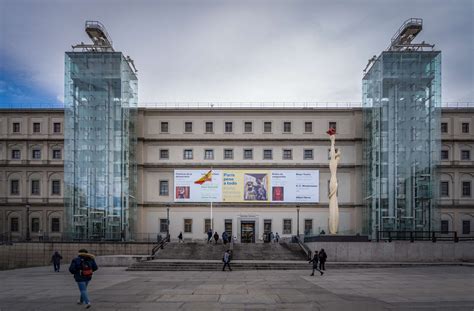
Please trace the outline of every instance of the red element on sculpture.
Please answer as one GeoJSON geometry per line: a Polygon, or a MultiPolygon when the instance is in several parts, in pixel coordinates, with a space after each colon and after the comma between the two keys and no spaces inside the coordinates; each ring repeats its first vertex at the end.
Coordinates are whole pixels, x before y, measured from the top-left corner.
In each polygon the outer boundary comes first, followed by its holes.
{"type": "Polygon", "coordinates": [[[329,129],[326,133],[331,136],[331,135],[335,135],[336,134],[336,130],[335,129],[331,127],[330,129],[329,127],[329,129]]]}

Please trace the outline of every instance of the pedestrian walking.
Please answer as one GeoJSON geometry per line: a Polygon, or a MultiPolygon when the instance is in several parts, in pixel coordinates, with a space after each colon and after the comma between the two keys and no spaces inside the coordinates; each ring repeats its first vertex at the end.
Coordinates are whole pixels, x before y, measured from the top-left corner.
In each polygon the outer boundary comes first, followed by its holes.
{"type": "Polygon", "coordinates": [[[60,271],[60,261],[64,258],[58,253],[60,252],[55,251],[55,252],[52,256],[51,261],[53,264],[55,273],[60,271]]]}
{"type": "Polygon", "coordinates": [[[182,232],[180,232],[179,236],[178,234],[179,243],[184,243],[183,238],[182,232]]]}
{"type": "Polygon", "coordinates": [[[208,236],[207,242],[210,243],[212,239],[212,234],[213,236],[212,231],[212,230],[210,227],[207,232],[207,236],[208,236]]]}
{"type": "Polygon", "coordinates": [[[274,236],[273,232],[270,232],[269,240],[272,244],[274,241],[274,236]]]}
{"type": "Polygon", "coordinates": [[[319,264],[320,262],[319,266],[320,270],[325,270],[325,263],[327,259],[327,255],[324,250],[325,249],[321,249],[319,253],[319,264]]]}
{"type": "Polygon", "coordinates": [[[308,262],[311,263],[312,263],[312,272],[311,276],[314,276],[314,272],[315,270],[319,271],[321,276],[324,274],[319,268],[318,270],[318,265],[319,255],[317,251],[315,251],[313,258],[313,259],[308,262]]]}
{"type": "Polygon", "coordinates": [[[278,231],[275,236],[276,243],[279,243],[280,235],[279,237],[278,231]]]}
{"type": "Polygon", "coordinates": [[[228,241],[228,237],[227,232],[224,231],[222,234],[222,238],[224,245],[226,245],[228,241]]]}
{"type": "Polygon", "coordinates": [[[217,232],[215,232],[214,235],[215,244],[217,244],[219,239],[219,236],[217,232]]]}
{"type": "Polygon", "coordinates": [[[230,250],[226,250],[226,252],[224,252],[223,259],[224,265],[222,271],[225,271],[226,265],[229,269],[229,271],[233,271],[232,270],[230,266],[231,257],[230,250]]]}
{"type": "Polygon", "coordinates": [[[94,271],[98,270],[94,255],[88,253],[87,249],[80,249],[77,257],[73,259],[69,268],[70,273],[74,275],[74,278],[78,286],[80,293],[80,300],[76,303],[80,305],[84,304],[88,310],[91,306],[91,304],[88,295],[87,289],[88,285],[91,280],[94,271]]]}

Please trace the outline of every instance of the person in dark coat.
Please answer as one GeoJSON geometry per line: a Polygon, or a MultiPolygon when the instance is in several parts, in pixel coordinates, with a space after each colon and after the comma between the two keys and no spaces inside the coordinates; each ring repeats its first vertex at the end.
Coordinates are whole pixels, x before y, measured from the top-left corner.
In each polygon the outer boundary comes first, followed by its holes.
{"type": "Polygon", "coordinates": [[[227,237],[227,232],[224,231],[222,234],[222,238],[224,245],[227,244],[227,243],[228,239],[227,241],[228,235],[227,237]]]}
{"type": "Polygon", "coordinates": [[[321,249],[319,253],[319,262],[320,262],[319,266],[320,270],[325,270],[325,263],[327,259],[327,255],[324,250],[325,249],[321,249]]]}
{"type": "Polygon", "coordinates": [[[207,242],[210,243],[212,239],[212,234],[213,236],[212,231],[212,230],[210,227],[207,232],[207,236],[208,238],[207,242]]]}
{"type": "Polygon", "coordinates": [[[318,270],[318,265],[319,255],[317,251],[315,251],[313,259],[308,262],[311,263],[312,263],[312,272],[311,276],[314,276],[314,272],[315,270],[319,271],[321,276],[324,274],[319,268],[318,270]]]}
{"type": "Polygon", "coordinates": [[[56,251],[55,252],[52,256],[51,261],[53,264],[55,273],[60,271],[60,261],[63,259],[61,255],[56,251]]]}
{"type": "Polygon", "coordinates": [[[87,287],[92,278],[93,272],[98,270],[94,255],[88,253],[86,249],[80,249],[77,257],[73,259],[70,265],[69,269],[70,273],[74,275],[74,278],[77,284],[80,291],[80,300],[76,303],[81,304],[85,304],[87,309],[91,307],[91,305],[87,291],[87,287]]]}
{"type": "Polygon", "coordinates": [[[223,259],[224,265],[222,271],[226,271],[225,270],[226,265],[229,269],[229,271],[233,271],[232,270],[230,266],[231,256],[230,250],[227,250],[224,254],[223,259]]]}
{"type": "Polygon", "coordinates": [[[184,243],[183,239],[183,235],[181,231],[180,234],[178,236],[179,241],[177,242],[181,243],[184,243]]]}
{"type": "Polygon", "coordinates": [[[219,236],[217,232],[215,232],[214,235],[215,244],[217,244],[219,239],[219,236]]]}

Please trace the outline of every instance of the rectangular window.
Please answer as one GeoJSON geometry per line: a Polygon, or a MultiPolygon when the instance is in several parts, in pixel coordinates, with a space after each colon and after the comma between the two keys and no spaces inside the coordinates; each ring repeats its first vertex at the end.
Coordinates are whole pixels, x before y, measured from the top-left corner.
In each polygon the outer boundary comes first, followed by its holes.
{"type": "Polygon", "coordinates": [[[469,161],[470,159],[470,150],[461,150],[461,160],[465,160],[469,161]]]}
{"type": "Polygon", "coordinates": [[[204,154],[204,159],[207,160],[213,160],[214,158],[214,150],[210,149],[205,149],[204,154]]]}
{"type": "Polygon", "coordinates": [[[32,180],[31,183],[31,194],[34,195],[40,195],[40,180],[32,180]]]}
{"type": "Polygon", "coordinates": [[[313,149],[304,149],[304,160],[312,160],[313,158],[313,149]]]}
{"type": "Polygon", "coordinates": [[[244,159],[252,159],[253,157],[253,150],[251,149],[244,149],[244,159]]]}
{"type": "Polygon", "coordinates": [[[192,233],[192,219],[184,219],[184,232],[187,233],[192,233]]]}
{"type": "Polygon", "coordinates": [[[449,182],[447,181],[441,181],[440,184],[440,196],[443,197],[449,197],[449,182]]]}
{"type": "Polygon", "coordinates": [[[334,128],[332,129],[337,130],[337,122],[329,122],[329,128],[334,128]]]}
{"type": "Polygon", "coordinates": [[[40,123],[36,122],[34,122],[33,125],[33,133],[40,133],[41,129],[40,123]]]}
{"type": "Polygon", "coordinates": [[[266,160],[271,160],[273,158],[272,155],[272,150],[270,149],[264,149],[263,152],[263,159],[266,160]]]}
{"type": "Polygon", "coordinates": [[[292,158],[292,150],[290,149],[284,149],[283,152],[283,159],[286,160],[291,160],[292,158]]]}
{"type": "Polygon", "coordinates": [[[471,182],[469,181],[463,181],[462,184],[462,196],[465,197],[471,197],[471,182]]]}
{"type": "Polygon", "coordinates": [[[305,122],[305,131],[306,133],[310,133],[313,132],[313,123],[311,122],[305,122]]]}
{"type": "Polygon", "coordinates": [[[163,180],[159,182],[160,190],[160,196],[168,196],[169,194],[169,185],[168,181],[163,180]]]}
{"type": "Polygon", "coordinates": [[[167,127],[169,127],[168,122],[161,122],[161,132],[164,133],[168,133],[169,128],[167,127]]]}
{"type": "Polygon", "coordinates": [[[20,131],[20,123],[16,122],[12,124],[12,132],[15,133],[19,133],[20,131]]]}
{"type": "Polygon", "coordinates": [[[449,160],[449,151],[447,150],[441,150],[441,160],[449,160]]]}
{"type": "Polygon", "coordinates": [[[14,149],[13,151],[12,149],[11,158],[14,160],[20,160],[21,156],[21,154],[20,150],[16,149],[14,149]]]}
{"type": "Polygon", "coordinates": [[[470,132],[469,123],[462,123],[462,133],[468,133],[470,132]]]}
{"type": "Polygon", "coordinates": [[[229,235],[227,236],[231,237],[233,236],[232,219],[225,219],[225,224],[224,231],[229,235]]]}
{"type": "Polygon", "coordinates": [[[232,133],[233,131],[233,122],[225,122],[225,132],[228,133],[232,133]]]}
{"type": "Polygon", "coordinates": [[[449,221],[447,220],[442,220],[441,223],[441,233],[446,234],[448,233],[449,229],[449,221]]]}
{"type": "Polygon", "coordinates": [[[52,189],[51,187],[52,191],[52,195],[60,195],[61,193],[61,185],[60,180],[52,180],[52,189]]]}
{"type": "Polygon", "coordinates": [[[35,150],[32,150],[32,159],[39,160],[41,159],[41,150],[37,149],[33,149],[35,150]]]}
{"type": "Polygon", "coordinates": [[[191,149],[185,149],[183,154],[183,158],[186,160],[194,159],[193,158],[193,150],[191,149]]]}
{"type": "Polygon", "coordinates": [[[51,232],[60,232],[60,218],[52,218],[51,223],[51,232]]]}
{"type": "Polygon", "coordinates": [[[233,149],[224,149],[224,159],[233,159],[233,149]]]}
{"type": "Polygon", "coordinates": [[[19,218],[17,217],[12,217],[10,220],[10,232],[19,232],[19,218]]]}
{"type": "Polygon", "coordinates": [[[270,122],[266,121],[265,123],[264,121],[264,132],[267,133],[271,133],[272,131],[272,122],[270,122]]]}
{"type": "Polygon", "coordinates": [[[471,222],[468,220],[463,220],[462,225],[462,234],[470,234],[470,230],[471,222]]]}
{"type": "Polygon", "coordinates": [[[307,235],[311,235],[313,232],[313,220],[311,219],[305,219],[304,224],[304,234],[307,235]]]}
{"type": "Polygon", "coordinates": [[[53,132],[56,133],[61,133],[61,123],[57,122],[56,122],[54,123],[53,124],[53,132]]]}
{"type": "Polygon", "coordinates": [[[39,218],[32,218],[31,221],[31,232],[39,232],[40,228],[40,222],[39,218]]]}
{"type": "Polygon", "coordinates": [[[10,183],[10,194],[13,195],[19,195],[19,180],[11,180],[10,183]]]}
{"type": "Polygon", "coordinates": [[[440,127],[441,133],[448,133],[448,123],[444,122],[441,123],[441,129],[440,127]]]}
{"type": "Polygon", "coordinates": [[[160,219],[160,233],[167,233],[168,231],[168,220],[166,219],[160,219]]]}
{"type": "Polygon", "coordinates": [[[213,133],[213,122],[206,122],[205,125],[205,129],[206,133],[213,133]]]}
{"type": "Polygon", "coordinates": [[[248,122],[244,122],[244,132],[249,133],[251,133],[253,130],[253,126],[252,122],[246,121],[248,122]]]}
{"type": "Polygon", "coordinates": [[[207,218],[205,219],[204,220],[204,233],[207,233],[209,229],[213,229],[211,227],[211,219],[207,218]]]}
{"type": "Polygon", "coordinates": [[[185,122],[185,133],[192,133],[193,129],[193,123],[191,122],[185,122]]]}
{"type": "Polygon", "coordinates": [[[291,133],[291,122],[284,122],[283,127],[283,132],[286,133],[291,133]]]}
{"type": "Polygon", "coordinates": [[[60,160],[62,158],[62,154],[60,149],[54,149],[53,152],[53,156],[52,154],[53,159],[58,160],[60,160]]]}
{"type": "Polygon", "coordinates": [[[291,234],[292,232],[292,220],[290,219],[284,219],[283,222],[283,234],[291,234]]]}
{"type": "Polygon", "coordinates": [[[167,149],[160,149],[160,159],[169,159],[169,150],[167,149]]]}

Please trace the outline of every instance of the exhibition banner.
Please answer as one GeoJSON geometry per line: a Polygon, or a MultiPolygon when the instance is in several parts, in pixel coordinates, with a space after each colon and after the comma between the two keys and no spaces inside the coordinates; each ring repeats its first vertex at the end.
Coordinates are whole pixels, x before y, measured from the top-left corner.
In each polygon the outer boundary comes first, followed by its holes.
{"type": "Polygon", "coordinates": [[[212,170],[212,179],[202,184],[197,184],[196,181],[198,181],[210,171],[208,170],[175,170],[174,175],[174,200],[177,202],[232,202],[236,203],[249,202],[270,202],[293,203],[303,202],[308,203],[319,203],[319,170],[212,170]]]}

